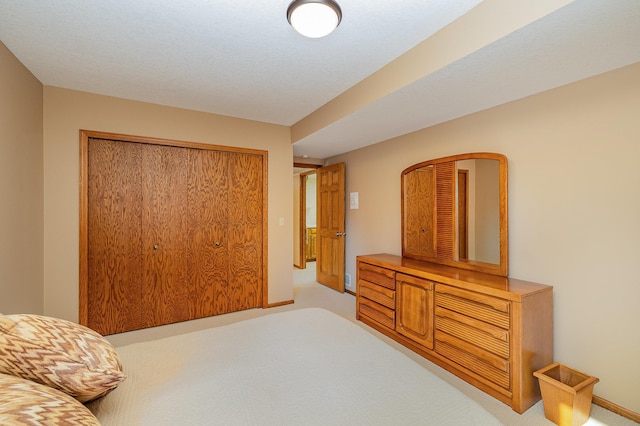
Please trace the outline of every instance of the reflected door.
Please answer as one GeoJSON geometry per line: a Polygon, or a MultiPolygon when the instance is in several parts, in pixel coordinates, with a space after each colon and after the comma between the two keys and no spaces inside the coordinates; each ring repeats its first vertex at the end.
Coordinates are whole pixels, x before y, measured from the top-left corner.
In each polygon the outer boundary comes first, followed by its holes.
{"type": "Polygon", "coordinates": [[[432,257],[436,257],[435,230],[435,186],[434,167],[430,166],[417,170],[413,173],[406,175],[404,183],[405,231],[405,252],[409,254],[432,257]]]}

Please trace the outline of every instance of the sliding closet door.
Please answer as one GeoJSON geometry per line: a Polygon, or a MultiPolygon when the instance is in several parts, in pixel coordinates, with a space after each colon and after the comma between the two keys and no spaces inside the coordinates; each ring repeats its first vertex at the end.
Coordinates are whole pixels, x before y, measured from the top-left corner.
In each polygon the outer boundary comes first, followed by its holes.
{"type": "Polygon", "coordinates": [[[104,334],[111,334],[144,327],[140,309],[144,276],[140,273],[143,261],[141,228],[142,206],[141,144],[120,142],[98,139],[89,139],[87,150],[88,185],[87,190],[87,276],[87,305],[88,317],[87,326],[104,334]]]}
{"type": "Polygon", "coordinates": [[[142,216],[143,290],[140,304],[143,314],[143,323],[146,328],[190,319],[189,314],[189,290],[187,273],[187,149],[176,147],[146,144],[142,146],[142,163],[143,179],[142,216]]]}

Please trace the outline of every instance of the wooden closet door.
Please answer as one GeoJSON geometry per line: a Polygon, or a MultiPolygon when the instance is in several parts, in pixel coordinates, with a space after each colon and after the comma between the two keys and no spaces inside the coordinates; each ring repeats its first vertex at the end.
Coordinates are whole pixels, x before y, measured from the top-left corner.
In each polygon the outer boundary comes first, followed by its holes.
{"type": "Polygon", "coordinates": [[[87,302],[88,326],[102,334],[111,334],[144,327],[140,309],[143,277],[141,273],[142,257],[141,213],[142,190],[141,149],[140,144],[90,138],[87,145],[87,173],[88,177],[87,198],[87,291],[88,297],[87,302]]]}
{"type": "Polygon", "coordinates": [[[227,311],[229,303],[225,290],[228,285],[228,205],[227,201],[229,184],[228,171],[229,154],[225,152],[210,150],[189,149],[188,184],[188,240],[187,245],[189,282],[191,287],[191,318],[201,318],[227,311]]]}
{"type": "Polygon", "coordinates": [[[267,303],[263,291],[266,281],[264,258],[266,254],[265,177],[267,156],[265,152],[245,150],[235,151],[207,145],[141,138],[95,132],[81,131],[80,310],[80,322],[103,334],[111,334],[257,307],[267,303]]]}
{"type": "Polygon", "coordinates": [[[187,150],[183,148],[149,144],[142,147],[142,169],[143,173],[142,198],[142,237],[143,271],[144,275],[142,297],[140,301],[144,326],[149,327],[181,321],[189,319],[189,288],[187,277],[187,150]]]}
{"type": "Polygon", "coordinates": [[[262,156],[244,153],[229,153],[228,236],[229,267],[228,282],[226,286],[221,288],[221,300],[226,305],[216,313],[224,313],[253,308],[261,306],[263,272],[263,175],[262,156]]]}

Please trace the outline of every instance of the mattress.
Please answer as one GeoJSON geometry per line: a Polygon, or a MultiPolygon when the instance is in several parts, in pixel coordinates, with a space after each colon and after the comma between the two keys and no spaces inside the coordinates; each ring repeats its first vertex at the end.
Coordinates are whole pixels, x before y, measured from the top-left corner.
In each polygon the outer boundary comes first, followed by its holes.
{"type": "Polygon", "coordinates": [[[319,307],[271,314],[233,324],[117,348],[129,378],[112,392],[87,405],[103,425],[429,425],[496,425],[501,423],[477,403],[403,354],[354,323],[319,307]]]}

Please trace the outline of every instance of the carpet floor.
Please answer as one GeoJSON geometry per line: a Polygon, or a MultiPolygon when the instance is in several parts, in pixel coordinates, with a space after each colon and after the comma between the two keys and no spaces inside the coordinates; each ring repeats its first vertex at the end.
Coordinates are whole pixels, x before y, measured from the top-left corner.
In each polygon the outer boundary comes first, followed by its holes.
{"type": "MultiPolygon", "coordinates": [[[[158,327],[113,335],[106,337],[117,347],[136,342],[152,340],[211,327],[215,327],[259,316],[277,312],[310,307],[320,307],[336,313],[356,323],[391,346],[415,361],[423,367],[452,385],[483,406],[506,425],[539,426],[554,424],[545,418],[542,400],[521,415],[514,412],[511,408],[460,379],[438,366],[428,361],[378,332],[355,320],[355,297],[347,293],[339,293],[315,282],[315,263],[311,262],[305,270],[294,269],[294,303],[270,309],[254,309],[158,327]]],[[[630,426],[639,424],[596,405],[592,405],[591,416],[586,426],[630,426]]]]}

